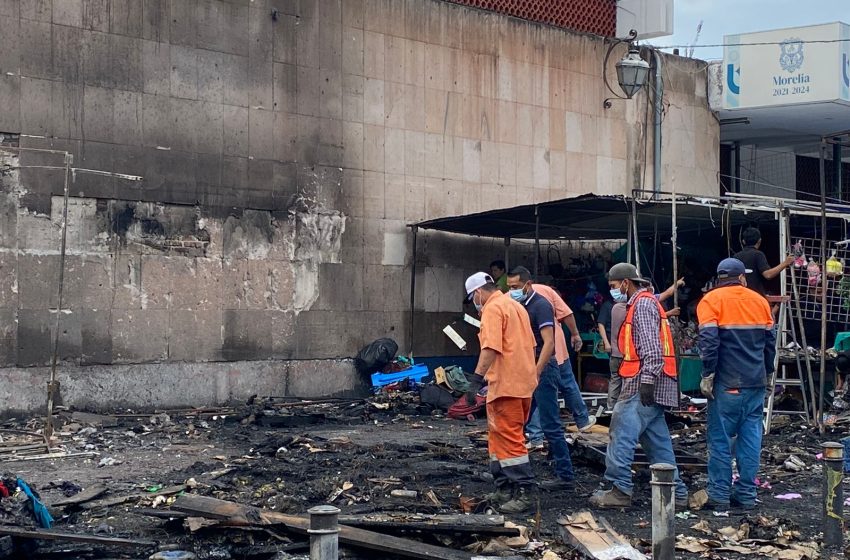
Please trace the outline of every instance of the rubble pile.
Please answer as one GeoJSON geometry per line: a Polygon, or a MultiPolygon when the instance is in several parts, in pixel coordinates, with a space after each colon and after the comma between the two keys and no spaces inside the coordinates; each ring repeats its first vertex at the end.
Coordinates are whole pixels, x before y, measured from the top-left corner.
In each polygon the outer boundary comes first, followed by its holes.
{"type": "MultiPolygon", "coordinates": [[[[543,495],[538,515],[510,518],[495,514],[485,499],[493,484],[487,469],[486,420],[454,420],[421,404],[415,392],[391,390],[367,399],[326,399],[254,398],[242,406],[140,414],[130,411],[106,416],[61,410],[49,449],[0,452],[8,498],[0,488],[0,559],[24,552],[33,558],[51,558],[59,554],[77,558],[152,557],[218,559],[279,559],[304,557],[307,549],[306,512],[313,505],[330,504],[340,509],[341,547],[345,558],[465,558],[495,556],[546,558],[594,557],[600,540],[631,549],[636,558],[649,553],[650,521],[648,475],[636,456],[638,487],[634,507],[625,511],[587,512],[587,498],[600,483],[602,470],[596,450],[608,436],[603,421],[589,433],[570,432],[579,483],[575,492],[543,495]],[[26,480],[55,520],[49,529],[40,523],[17,479],[26,480]],[[376,542],[391,543],[392,550],[375,548],[376,542]]],[[[699,502],[677,516],[677,553],[683,558],[777,557],[798,560],[815,557],[820,524],[818,438],[808,427],[783,418],[766,440],[760,482],[760,509],[750,513],[701,511],[699,502]]],[[[678,453],[695,461],[684,465],[683,476],[694,493],[705,485],[705,425],[698,407],[669,418],[678,453]]],[[[38,422],[11,421],[3,425],[17,448],[37,444],[38,422]]],[[[532,455],[536,473],[544,479],[551,470],[545,452],[532,455]]]]}

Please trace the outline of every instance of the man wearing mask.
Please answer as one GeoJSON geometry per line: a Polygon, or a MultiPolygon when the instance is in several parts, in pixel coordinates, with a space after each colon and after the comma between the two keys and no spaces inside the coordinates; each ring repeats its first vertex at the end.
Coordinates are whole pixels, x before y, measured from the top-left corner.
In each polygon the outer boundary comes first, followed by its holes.
{"type": "MultiPolygon", "coordinates": [[[[559,387],[565,401],[566,406],[570,411],[577,426],[581,432],[587,432],[595,425],[597,420],[595,416],[590,414],[586,404],[583,399],[572,368],[565,334],[561,324],[566,325],[571,334],[570,342],[574,350],[578,352],[583,344],[573,312],[562,298],[552,287],[542,284],[534,283],[530,287],[535,293],[543,297],[553,306],[555,314],[554,332],[555,338],[555,356],[560,372],[559,387]]],[[[529,449],[542,449],[545,436],[541,427],[539,409],[534,409],[526,427],[529,449]]]]}
{"type": "Polygon", "coordinates": [[[626,316],[627,308],[628,295],[624,293],[618,288],[614,288],[609,290],[613,301],[614,302],[610,310],[610,323],[611,331],[609,334],[610,338],[609,367],[609,382],[607,404],[609,410],[613,409],[619,397],[621,386],[621,379],[619,375],[619,369],[623,357],[622,352],[619,347],[619,333],[626,316]]]}
{"type": "Polygon", "coordinates": [[[745,286],[750,272],[739,259],[726,258],[717,267],[718,285],[703,297],[697,308],[699,324],[699,344],[703,366],[701,391],[709,399],[707,416],[708,468],[708,506],[713,509],[728,510],[730,506],[751,510],[755,505],[757,492],[755,480],[759,467],[762,436],[762,417],[767,378],[774,372],[775,342],[772,314],[767,300],[745,286]],[[739,478],[732,484],[732,460],[733,438],[739,478]]]}
{"type": "Polygon", "coordinates": [[[531,407],[532,396],[538,383],[537,368],[535,360],[535,339],[528,316],[523,306],[501,292],[489,274],[479,272],[469,277],[465,283],[466,293],[482,316],[479,336],[481,351],[470,388],[466,396],[474,402],[477,393],[486,381],[488,385],[487,402],[489,466],[496,486],[496,492],[489,496],[491,502],[503,513],[521,513],[531,508],[537,486],[524,443],[523,428],[531,407]]]}
{"type": "MultiPolygon", "coordinates": [[[[620,351],[624,355],[619,370],[622,381],[621,392],[614,407],[610,428],[610,441],[607,449],[605,479],[612,483],[612,489],[598,491],[589,499],[592,506],[603,508],[620,508],[630,506],[634,487],[631,470],[636,446],[640,443],[650,462],[676,464],[671,437],[664,416],[665,410],[677,406],[679,397],[675,354],[672,337],[664,310],[653,295],[648,282],[639,276],[634,264],[620,263],[613,266],[608,273],[609,285],[614,297],[614,289],[628,297],[626,316],[618,335],[620,351]]],[[[687,507],[688,492],[676,469],[674,476],[676,506],[687,507]]]]}
{"type": "Polygon", "coordinates": [[[557,480],[541,484],[546,490],[572,490],[575,476],[572,465],[568,446],[565,439],[558,401],[558,389],[560,385],[560,370],[554,354],[555,346],[554,334],[555,324],[554,310],[551,304],[532,289],[531,274],[525,267],[516,267],[508,275],[509,296],[516,301],[522,303],[528,313],[536,341],[536,371],[539,381],[534,394],[532,408],[540,411],[541,427],[548,442],[550,451],[554,460],[557,480]]]}

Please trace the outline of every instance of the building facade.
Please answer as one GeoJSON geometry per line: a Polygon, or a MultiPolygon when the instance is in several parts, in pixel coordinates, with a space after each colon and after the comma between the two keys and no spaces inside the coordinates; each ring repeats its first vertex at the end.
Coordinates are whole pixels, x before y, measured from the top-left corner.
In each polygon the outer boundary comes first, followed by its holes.
{"type": "MultiPolygon", "coordinates": [[[[409,328],[410,244],[408,224],[421,220],[564,198],[588,192],[625,195],[652,184],[652,108],[645,92],[604,110],[603,59],[609,46],[602,38],[438,0],[231,0],[10,0],[0,4],[0,137],[26,150],[2,155],[0,236],[0,375],[7,411],[42,407],[56,311],[63,184],[63,153],[73,154],[64,299],[60,317],[60,378],[64,403],[79,406],[178,406],[220,403],[254,394],[319,395],[350,391],[358,382],[347,359],[370,340],[388,335],[403,343],[409,328]]],[[[662,167],[665,189],[673,181],[679,193],[717,195],[718,126],[707,104],[704,64],[665,56],[662,167]]],[[[441,355],[452,352],[440,329],[460,311],[462,278],[505,250],[500,242],[423,233],[418,251],[416,328],[419,354],[441,355]]],[[[613,64],[625,51],[620,44],[610,59],[609,78],[617,89],[613,64]]]]}

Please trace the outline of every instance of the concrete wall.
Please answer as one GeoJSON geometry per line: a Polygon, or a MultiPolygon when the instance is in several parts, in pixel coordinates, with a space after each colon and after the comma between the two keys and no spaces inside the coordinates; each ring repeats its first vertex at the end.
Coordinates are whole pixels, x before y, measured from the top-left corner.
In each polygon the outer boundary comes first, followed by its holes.
{"type": "MultiPolygon", "coordinates": [[[[265,360],[348,358],[374,338],[389,335],[405,346],[409,329],[410,241],[406,224],[425,219],[556,199],[583,193],[625,194],[653,177],[644,164],[644,152],[651,158],[651,127],[645,127],[646,94],[603,110],[602,40],[434,0],[11,0],[0,3],[0,133],[20,134],[21,147],[71,151],[77,167],[141,176],[141,182],[76,172],[72,185],[66,295],[61,318],[61,358],[70,368],[101,364],[120,377],[123,365],[159,363],[158,370],[179,376],[184,363],[239,362],[259,376],[274,375],[265,360]]],[[[62,182],[61,155],[27,151],[4,160],[0,222],[0,364],[10,376],[48,363],[55,312],[62,182]]],[[[696,62],[677,59],[665,67],[667,105],[664,126],[665,181],[676,179],[678,192],[716,194],[717,126],[706,106],[704,76],[696,62]]],[[[454,351],[439,329],[458,316],[463,276],[504,255],[502,242],[423,234],[418,251],[416,331],[418,353],[439,355],[454,351]]],[[[89,387],[109,402],[120,401],[107,383],[89,387]]],[[[187,390],[201,404],[221,400],[221,394],[187,390]]],[[[351,371],[326,391],[354,386],[351,371]]],[[[45,370],[32,369],[26,374],[37,379],[45,370]]]]}

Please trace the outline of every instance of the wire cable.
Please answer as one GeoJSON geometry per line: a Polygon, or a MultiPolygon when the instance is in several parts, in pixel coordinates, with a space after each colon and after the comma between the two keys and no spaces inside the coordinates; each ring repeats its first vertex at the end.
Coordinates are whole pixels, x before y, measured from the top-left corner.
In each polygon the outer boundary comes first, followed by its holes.
{"type": "MultiPolygon", "coordinates": [[[[735,47],[744,46],[756,46],[779,45],[786,43],[782,41],[771,41],[769,42],[735,43],[719,44],[689,45],[672,45],[668,46],[648,45],[654,48],[660,49],[683,48],[688,48],[692,47],[697,48],[711,48],[735,46],[735,47]]],[[[850,39],[831,39],[829,40],[807,40],[793,41],[794,43],[807,44],[829,44],[846,42],[850,42],[850,39]]]]}

